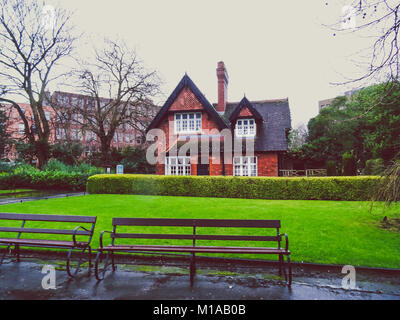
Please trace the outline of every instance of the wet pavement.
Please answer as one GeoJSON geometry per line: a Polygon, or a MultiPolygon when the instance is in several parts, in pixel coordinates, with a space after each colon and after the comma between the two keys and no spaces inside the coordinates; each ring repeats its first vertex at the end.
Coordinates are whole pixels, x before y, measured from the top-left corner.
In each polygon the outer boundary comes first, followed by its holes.
{"type": "Polygon", "coordinates": [[[43,200],[66,197],[87,195],[85,192],[74,192],[39,190],[34,190],[32,191],[22,192],[18,192],[11,194],[6,194],[0,195],[0,205],[25,202],[30,201],[43,200]]]}
{"type": "Polygon", "coordinates": [[[329,267],[318,268],[307,266],[294,266],[294,275],[292,287],[288,288],[282,278],[278,277],[277,266],[245,261],[229,261],[205,258],[198,260],[194,287],[190,288],[189,273],[189,262],[188,258],[162,257],[142,257],[118,258],[119,265],[116,272],[109,272],[103,281],[98,282],[93,275],[88,276],[87,270],[80,272],[75,279],[70,279],[65,270],[65,261],[56,256],[41,253],[33,255],[25,254],[19,263],[8,257],[0,267],[0,299],[53,299],[96,300],[103,299],[180,300],[194,299],[221,300],[333,300],[337,299],[344,300],[379,300],[383,299],[400,300],[400,272],[356,270],[356,289],[342,289],[342,280],[345,275],[341,273],[341,268],[329,267]],[[52,265],[56,267],[56,289],[43,290],[42,281],[46,274],[41,272],[44,265],[52,265]]]}

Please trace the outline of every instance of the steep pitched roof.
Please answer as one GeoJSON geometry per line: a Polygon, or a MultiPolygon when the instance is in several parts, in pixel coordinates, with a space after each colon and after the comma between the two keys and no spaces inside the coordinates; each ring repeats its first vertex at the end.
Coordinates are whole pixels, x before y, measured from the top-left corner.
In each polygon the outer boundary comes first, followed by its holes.
{"type": "MultiPolygon", "coordinates": [[[[250,103],[256,111],[259,113],[262,118],[255,141],[255,151],[287,151],[287,130],[291,128],[291,118],[288,99],[280,99],[278,100],[272,100],[254,101],[250,103]]],[[[234,114],[239,112],[237,111],[240,103],[228,103],[223,117],[226,119],[234,118],[234,114]]]]}
{"type": "Polygon", "coordinates": [[[229,128],[229,125],[220,117],[218,113],[208,100],[205,97],[190,78],[186,73],[175,89],[169,97],[162,108],[160,110],[147,129],[147,131],[157,127],[163,118],[182,90],[186,87],[190,89],[205,109],[216,122],[220,129],[229,128]]]}
{"type": "Polygon", "coordinates": [[[262,117],[258,111],[254,107],[250,101],[245,97],[244,97],[230,115],[229,118],[230,122],[234,121],[239,115],[241,111],[242,110],[246,108],[248,109],[256,120],[262,120],[262,117]]]}

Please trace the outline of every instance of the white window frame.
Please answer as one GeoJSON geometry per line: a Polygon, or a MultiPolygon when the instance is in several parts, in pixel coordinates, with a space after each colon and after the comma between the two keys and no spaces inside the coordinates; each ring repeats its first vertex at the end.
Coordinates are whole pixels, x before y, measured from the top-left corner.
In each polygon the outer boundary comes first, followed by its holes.
{"type": "Polygon", "coordinates": [[[202,131],[202,113],[200,112],[187,112],[183,113],[175,113],[174,116],[174,130],[175,134],[196,133],[201,133],[202,131]]]}
{"type": "Polygon", "coordinates": [[[81,141],[82,139],[82,131],[79,129],[71,129],[71,140],[77,141],[81,141]]]}
{"type": "Polygon", "coordinates": [[[191,162],[190,157],[184,156],[180,156],[178,157],[165,157],[165,175],[173,175],[190,176],[191,174],[191,162]]]}
{"type": "Polygon", "coordinates": [[[237,119],[235,128],[235,132],[236,136],[241,137],[254,137],[256,134],[257,130],[257,126],[254,118],[240,118],[242,119],[237,119]]]}
{"type": "Polygon", "coordinates": [[[66,133],[64,128],[57,127],[56,130],[56,139],[60,140],[64,140],[66,137],[66,133]]]}
{"type": "Polygon", "coordinates": [[[25,134],[25,124],[19,124],[18,127],[18,134],[25,134]]]}
{"type": "Polygon", "coordinates": [[[234,157],[233,160],[233,176],[254,176],[252,177],[258,176],[258,158],[255,156],[241,156],[239,157],[234,157]]]}

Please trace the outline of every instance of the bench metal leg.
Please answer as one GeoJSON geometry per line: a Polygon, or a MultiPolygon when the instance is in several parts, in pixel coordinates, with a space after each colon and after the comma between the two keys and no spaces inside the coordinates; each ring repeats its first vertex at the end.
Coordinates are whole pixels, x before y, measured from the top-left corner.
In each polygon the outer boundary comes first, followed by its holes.
{"type": "Polygon", "coordinates": [[[17,262],[20,262],[20,247],[19,245],[15,245],[15,253],[17,258],[17,262]]]}
{"type": "MultiPolygon", "coordinates": [[[[77,268],[76,266],[75,271],[72,271],[73,268],[71,266],[71,257],[74,249],[77,249],[75,248],[71,248],[68,254],[67,259],[67,264],[66,266],[68,275],[73,278],[74,277],[75,277],[79,270],[82,263],[83,257],[80,257],[78,261],[77,268]]],[[[92,247],[88,246],[84,248],[83,248],[81,252],[82,256],[84,254],[86,250],[88,250],[89,256],[88,260],[89,262],[88,273],[90,276],[91,268],[91,248],[92,247]]]]}
{"type": "Polygon", "coordinates": [[[287,255],[287,259],[288,271],[288,279],[287,283],[289,287],[291,287],[292,281],[292,268],[290,259],[290,255],[287,255]]]}
{"type": "Polygon", "coordinates": [[[283,255],[281,254],[279,254],[279,276],[282,276],[283,270],[282,271],[283,267],[283,263],[284,263],[283,259],[283,255]]]}
{"type": "Polygon", "coordinates": [[[0,260],[0,264],[1,266],[5,258],[10,251],[10,246],[12,245],[8,245],[3,255],[2,254],[2,258],[0,260]]]}
{"type": "Polygon", "coordinates": [[[194,278],[196,273],[195,260],[195,254],[193,253],[191,254],[190,269],[190,284],[192,288],[194,284],[194,278]]]}
{"type": "Polygon", "coordinates": [[[17,256],[17,262],[20,262],[19,247],[19,245],[15,245],[14,252],[13,252],[11,248],[12,244],[9,244],[6,249],[0,260],[0,265],[2,265],[4,260],[7,255],[8,254],[12,254],[17,256]]]}
{"type": "Polygon", "coordinates": [[[116,269],[114,254],[114,251],[111,251],[112,266],[113,273],[114,271],[115,273],[116,269]]]}
{"type": "MultiPolygon", "coordinates": [[[[101,264],[103,260],[104,254],[102,251],[98,251],[96,256],[95,263],[95,276],[98,281],[100,281],[104,279],[109,263],[110,252],[109,251],[106,255],[105,253],[105,259],[104,264],[103,266],[99,265],[101,264]]],[[[113,271],[115,271],[115,267],[113,264],[113,252],[111,253],[112,257],[112,262],[113,271]]]]}

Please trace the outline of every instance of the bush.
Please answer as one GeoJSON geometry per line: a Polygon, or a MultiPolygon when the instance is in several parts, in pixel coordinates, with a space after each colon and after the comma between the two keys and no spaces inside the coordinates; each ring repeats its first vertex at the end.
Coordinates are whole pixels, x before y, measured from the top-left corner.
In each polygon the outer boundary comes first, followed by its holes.
{"type": "Polygon", "coordinates": [[[343,175],[346,176],[353,176],[357,174],[357,169],[356,160],[353,154],[345,152],[342,156],[343,164],[343,175]]]}
{"type": "Polygon", "coordinates": [[[78,166],[72,166],[66,165],[59,161],[54,159],[52,159],[44,166],[42,171],[32,166],[25,164],[18,165],[10,172],[0,176],[0,188],[28,188],[73,191],[85,191],[87,180],[90,176],[104,172],[104,170],[99,168],[93,167],[87,164],[82,164],[78,166]]]}
{"type": "Polygon", "coordinates": [[[384,162],[382,158],[379,158],[375,159],[371,159],[366,161],[366,164],[363,173],[366,175],[382,175],[385,169],[384,162]]]}
{"type": "Polygon", "coordinates": [[[373,189],[379,181],[379,177],[366,176],[350,177],[313,177],[309,178],[251,177],[215,177],[181,176],[133,175],[96,175],[89,178],[87,184],[87,192],[95,194],[132,194],[178,196],[216,197],[227,198],[242,198],[288,200],[344,200],[365,201],[371,199],[373,189]]]}

